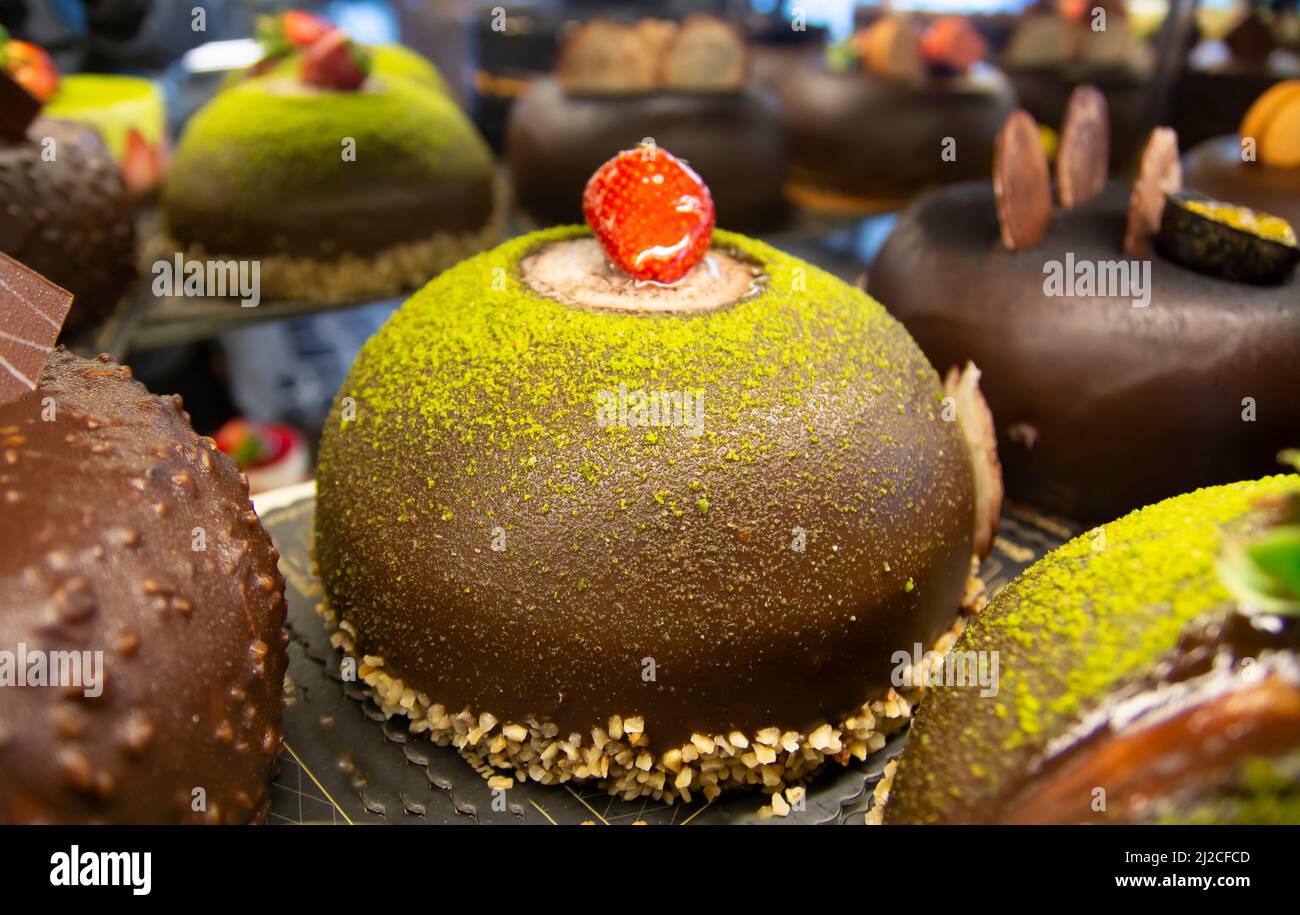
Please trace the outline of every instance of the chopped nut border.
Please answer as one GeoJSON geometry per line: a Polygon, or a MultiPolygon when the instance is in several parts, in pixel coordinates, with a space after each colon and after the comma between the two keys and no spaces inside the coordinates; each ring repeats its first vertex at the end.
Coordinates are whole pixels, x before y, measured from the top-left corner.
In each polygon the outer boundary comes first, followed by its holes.
{"type": "MultiPolygon", "coordinates": [[[[645,796],[664,803],[692,802],[698,794],[711,802],[725,789],[756,786],[770,797],[758,811],[761,818],[782,817],[802,807],[806,782],[832,759],[846,766],[853,757],[860,761],[883,747],[888,737],[907,724],[924,683],[965,628],[965,615],[958,615],[952,627],[937,640],[920,671],[910,664],[904,673],[902,690],[891,687],[836,724],[825,722],[807,734],[768,726],[754,734],[692,734],[690,741],[654,757],[644,718],[615,716],[583,733],[561,734],[557,723],[532,719],[503,722],[489,711],[466,708],[455,713],[405,682],[380,656],[362,655],[357,670],[365,695],[379,707],[386,719],[405,715],[411,734],[424,734],[438,746],[453,746],[492,789],[507,789],[530,779],[545,786],[594,780],[610,794],[628,802],[645,796]]],[[[356,630],[330,607],[324,595],[315,607],[330,632],[331,645],[355,659],[356,630]]],[[[983,605],[982,584],[972,575],[962,612],[973,615],[983,605]]]]}

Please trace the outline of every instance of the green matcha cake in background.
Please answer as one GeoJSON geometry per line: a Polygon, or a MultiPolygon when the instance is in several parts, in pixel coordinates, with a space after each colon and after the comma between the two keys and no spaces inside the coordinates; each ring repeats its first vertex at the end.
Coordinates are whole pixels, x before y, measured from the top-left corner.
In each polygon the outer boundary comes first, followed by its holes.
{"type": "Polygon", "coordinates": [[[86,124],[98,130],[110,153],[121,167],[128,190],[136,196],[150,194],[161,184],[166,166],[167,146],[164,97],[161,87],[150,80],[137,77],[105,74],[71,74],[61,77],[58,91],[44,110],[47,116],[86,124]]]}
{"type": "MultiPolygon", "coordinates": [[[[453,100],[427,79],[377,72],[369,52],[330,27],[290,63],[222,90],[191,119],[177,145],[162,196],[165,237],[154,246],[156,254],[260,260],[262,300],[305,299],[326,302],[385,297],[414,289],[445,268],[492,244],[498,233],[491,152],[453,100]]],[[[413,73],[412,56],[386,48],[378,58],[413,73]]]]}
{"type": "Polygon", "coordinates": [[[895,775],[878,789],[886,823],[1087,823],[1112,822],[1300,823],[1300,477],[1291,475],[1204,489],[1144,508],[1078,538],[1044,558],[1005,588],[964,632],[946,663],[952,674],[927,691],[895,775]],[[996,695],[961,682],[961,665],[988,663],[996,656],[1000,677],[996,695]]]}
{"type": "Polygon", "coordinates": [[[1000,480],[973,368],[945,385],[904,329],[862,291],[765,244],[713,228],[713,200],[700,178],[664,149],[624,151],[594,175],[586,191],[589,230],[572,226],[523,236],[460,264],[416,293],[364,347],[337,398],[320,446],[315,534],[325,619],[385,714],[407,716],[412,730],[457,748],[494,786],[591,780],[623,798],[710,799],[728,787],[755,786],[770,796],[761,811],[782,816],[801,802],[804,783],[824,767],[863,759],[906,721],[917,693],[890,658],[896,646],[951,644],[975,557],[987,552],[996,522],[1000,480]]]}

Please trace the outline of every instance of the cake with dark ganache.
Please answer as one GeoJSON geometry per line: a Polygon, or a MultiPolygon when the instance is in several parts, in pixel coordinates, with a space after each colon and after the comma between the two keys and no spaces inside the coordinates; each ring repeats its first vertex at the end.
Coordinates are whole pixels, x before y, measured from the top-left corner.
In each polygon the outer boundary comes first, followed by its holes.
{"type": "Polygon", "coordinates": [[[834,212],[862,212],[897,208],[926,187],[988,175],[992,143],[1000,124],[1015,106],[1015,94],[1003,75],[984,61],[985,43],[966,19],[941,17],[922,35],[905,17],[889,15],[830,51],[824,64],[797,67],[781,81],[781,101],[790,149],[789,196],[806,209],[834,212]]]}
{"type": "Polygon", "coordinates": [[[0,705],[0,821],[8,823],[242,823],[264,821],[269,807],[269,783],[281,745],[280,717],[286,658],[284,585],[275,550],[249,502],[247,486],[235,463],[193,432],[179,397],[155,397],[106,355],[90,361],[51,347],[71,295],[0,254],[0,498],[4,521],[0,528],[0,647],[5,700],[0,705]]]}
{"type": "Polygon", "coordinates": [[[337,29],[329,29],[308,48],[295,72],[276,69],[223,90],[191,119],[176,148],[161,198],[166,236],[153,244],[160,255],[180,251],[193,258],[257,258],[261,263],[262,298],[343,301],[391,295],[414,288],[445,267],[489,245],[497,235],[491,153],[455,103],[441,91],[406,77],[370,72],[369,55],[337,29]]]}
{"type": "Polygon", "coordinates": [[[1090,85],[1102,92],[1108,103],[1109,130],[1113,139],[1110,150],[1112,167],[1125,170],[1140,150],[1145,135],[1146,97],[1154,72],[1154,56],[1149,46],[1138,35],[1123,4],[1113,0],[1067,1],[1039,3],[1022,15],[999,61],[1015,89],[1019,103],[1043,125],[1061,131],[1072,91],[1080,85],[1090,85]]]}
{"type": "Polygon", "coordinates": [[[3,199],[3,216],[0,220],[0,251],[16,258],[74,294],[76,300],[64,326],[67,338],[77,338],[97,326],[115,307],[135,276],[135,233],[129,197],[122,176],[95,128],[42,116],[42,108],[59,90],[59,75],[48,55],[39,47],[0,36],[0,195],[3,199]]]}
{"type": "Polygon", "coordinates": [[[995,420],[1010,496],[1081,519],[1105,519],[1179,492],[1267,472],[1278,450],[1291,444],[1300,415],[1300,289],[1294,233],[1284,220],[1182,191],[1176,137],[1165,127],[1151,133],[1134,188],[1107,181],[1104,100],[1086,87],[1077,92],[1063,134],[1057,169],[1057,207],[1032,119],[1021,111],[1004,126],[994,181],[954,185],[923,198],[902,215],[871,270],[869,289],[909,330],[933,362],[941,367],[973,360],[984,369],[983,383],[995,420]]]}
{"type": "Polygon", "coordinates": [[[877,791],[886,823],[1114,823],[1299,824],[1300,816],[1300,477],[1292,475],[1209,488],[1152,505],[1081,536],[1038,562],[999,593],[959,638],[945,665],[977,665],[980,659],[998,659],[999,685],[996,695],[988,696],[952,677],[930,687],[909,734],[904,756],[877,791]]]}
{"type": "Polygon", "coordinates": [[[1290,80],[1278,84],[1260,96],[1246,113],[1237,135],[1213,138],[1195,146],[1184,156],[1183,169],[1187,185],[1218,199],[1235,201],[1244,205],[1274,213],[1294,226],[1300,226],[1300,80],[1290,80]]]}
{"type": "Polygon", "coordinates": [[[648,139],[673,150],[701,173],[709,174],[720,221],[743,231],[761,231],[779,224],[786,212],[780,185],[785,164],[785,144],[776,96],[749,81],[748,53],[740,33],[728,23],[707,15],[692,15],[680,23],[648,19],[633,25],[599,19],[579,27],[567,40],[554,75],[536,79],[512,107],[507,129],[506,152],[518,205],[539,224],[550,225],[581,221],[581,191],[592,172],[617,152],[648,139]]]}
{"type": "Polygon", "coordinates": [[[618,154],[591,178],[583,202],[589,225],[528,234],[455,267],[411,298],[362,349],[322,434],[317,483],[316,549],[325,598],[320,609],[385,714],[409,716],[412,729],[457,749],[498,788],[529,779],[546,784],[590,780],[621,797],[712,798],[727,786],[760,786],[773,796],[765,812],[786,814],[805,780],[828,762],[862,759],[907,719],[916,692],[891,684],[891,653],[900,645],[948,645],[973,563],[990,545],[1001,495],[990,421],[970,369],[945,386],[903,329],[861,291],[764,244],[714,228],[711,196],[696,174],[661,147],[644,147],[618,154]]]}

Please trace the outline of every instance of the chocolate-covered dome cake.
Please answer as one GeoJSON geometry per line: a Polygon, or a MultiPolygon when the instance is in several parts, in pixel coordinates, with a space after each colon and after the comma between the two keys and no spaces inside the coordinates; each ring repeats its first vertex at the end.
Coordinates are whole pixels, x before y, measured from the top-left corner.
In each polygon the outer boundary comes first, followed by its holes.
{"type": "Polygon", "coordinates": [[[327,302],[386,295],[416,287],[438,271],[489,244],[496,236],[491,153],[454,102],[442,92],[402,76],[366,75],[362,54],[334,29],[309,50],[297,75],[275,72],[246,80],[221,92],[191,119],[175,151],[161,198],[168,237],[159,248],[178,249],[197,257],[256,258],[261,262],[262,299],[309,298],[327,302]]]}
{"type": "Polygon", "coordinates": [[[969,23],[952,16],[935,25],[923,40],[902,17],[888,16],[839,49],[833,49],[833,66],[819,64],[796,67],[781,80],[781,101],[790,149],[790,196],[803,206],[816,210],[855,212],[899,207],[920,191],[937,185],[986,176],[990,167],[992,142],[1002,121],[1015,106],[1015,95],[1003,74],[981,61],[985,48],[969,23]]]}
{"type": "MultiPolygon", "coordinates": [[[[975,546],[986,551],[997,510],[996,458],[977,447],[988,421],[969,373],[946,400],[938,377],[901,327],[861,292],[764,244],[713,229],[707,189],[665,149],[622,152],[593,177],[584,207],[598,238],[575,226],[526,235],[455,267],[413,296],[363,348],[326,424],[319,457],[316,543],[327,619],[387,714],[407,714],[414,730],[455,746],[496,785],[593,779],[621,797],[714,797],[724,786],[761,785],[771,792],[799,783],[829,759],[863,758],[908,716],[914,692],[890,686],[891,652],[943,641],[963,600],[975,546]],[[659,219],[697,255],[688,262],[652,238],[659,219]],[[706,226],[681,216],[686,196],[710,214],[706,226]]],[[[785,812],[789,798],[776,794],[770,810],[785,812]]]]}
{"type": "Polygon", "coordinates": [[[927,691],[893,782],[883,816],[887,823],[1102,823],[1111,822],[1300,823],[1300,554],[1300,478],[1293,475],[1206,489],[1150,506],[1074,540],[1037,563],[1000,592],[958,639],[948,663],[997,658],[1000,685],[995,696],[982,695],[979,688],[936,684],[927,691]]]}
{"type": "MultiPolygon", "coordinates": [[[[129,198],[121,174],[98,133],[91,127],[40,116],[42,105],[53,93],[58,77],[43,51],[21,42],[8,42],[30,48],[39,63],[24,68],[25,86],[0,65],[0,195],[4,207],[0,225],[0,251],[25,263],[75,295],[75,303],[64,326],[68,339],[93,328],[117,303],[135,276],[135,233],[129,198]],[[42,77],[34,83],[27,74],[38,71],[42,77]],[[39,99],[31,90],[43,93],[39,99]]],[[[9,55],[4,59],[11,68],[18,58],[9,55]]],[[[0,46],[5,39],[0,29],[0,46]]]]}
{"type": "Polygon", "coordinates": [[[555,76],[538,77],[511,108],[506,153],[519,206],[532,218],[545,226],[581,221],[581,191],[592,172],[616,152],[649,138],[679,155],[700,172],[709,175],[720,222],[743,231],[760,231],[777,225],[786,213],[781,187],[785,161],[785,143],[779,107],[773,94],[748,82],[747,53],[740,35],[730,26],[710,16],[695,15],[681,24],[647,19],[634,26],[600,20],[587,23],[568,39],[555,76]]]}
{"type": "MultiPolygon", "coordinates": [[[[286,666],[283,587],[275,550],[250,505],[246,484],[233,461],[194,433],[177,397],[155,397],[106,355],[89,361],[60,350],[51,356],[34,390],[13,391],[30,370],[10,347],[0,377],[0,593],[0,649],[6,656],[0,728],[0,822],[239,823],[264,820],[269,804],[268,784],[280,745],[281,686],[286,666]],[[53,683],[56,666],[80,677],[53,683]]],[[[32,313],[48,317],[49,292],[12,262],[0,259],[4,310],[20,300],[32,313]]]]}
{"type": "Polygon", "coordinates": [[[999,175],[1003,188],[988,182],[958,184],[927,195],[903,213],[872,268],[868,289],[906,326],[932,361],[942,367],[976,361],[996,424],[1009,495],[1073,517],[1101,520],[1180,492],[1268,472],[1278,451],[1293,443],[1300,412],[1300,277],[1284,269],[1264,282],[1245,282],[1233,272],[1250,266],[1257,253],[1295,263],[1295,244],[1228,227],[1182,199],[1165,205],[1165,192],[1179,190],[1176,139],[1164,128],[1149,141],[1136,191],[1106,180],[1104,143],[1079,121],[1061,148],[1074,182],[1092,189],[1068,208],[1053,208],[1045,161],[1035,170],[1030,160],[1041,155],[1030,125],[999,175]],[[1033,211],[1037,232],[1008,248],[1006,235],[1033,211]],[[1027,175],[1038,175],[1030,188],[1014,184],[1027,175]],[[1153,200],[1154,215],[1142,215],[1153,200]]]}

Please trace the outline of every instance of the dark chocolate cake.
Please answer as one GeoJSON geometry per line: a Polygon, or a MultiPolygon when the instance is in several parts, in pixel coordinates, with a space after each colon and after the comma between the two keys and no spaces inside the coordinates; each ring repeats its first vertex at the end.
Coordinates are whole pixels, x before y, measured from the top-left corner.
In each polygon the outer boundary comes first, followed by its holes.
{"type": "Polygon", "coordinates": [[[1159,257],[1151,261],[1149,305],[1134,308],[1133,298],[1095,293],[1052,297],[1044,295],[1045,265],[1128,261],[1120,249],[1129,203],[1129,188],[1112,182],[1097,200],[1054,215],[1045,240],[1033,249],[1011,252],[1001,247],[992,185],[980,181],[939,190],[904,212],[870,273],[870,292],[903,322],[936,366],[960,365],[971,359],[983,369],[982,387],[993,411],[1009,495],[1074,517],[1102,519],[1196,487],[1266,472],[1280,449],[1294,444],[1300,417],[1300,279],[1277,285],[1248,285],[1210,277],[1159,257]],[[1252,421],[1243,421],[1247,397],[1259,407],[1252,421]]]}
{"type": "MultiPolygon", "coordinates": [[[[689,169],[661,182],[667,151],[645,148],[611,159],[609,184],[590,183],[585,209],[601,243],[579,228],[523,236],[454,268],[413,297],[364,348],[338,397],[321,442],[316,523],[324,614],[386,713],[410,716],[413,729],[456,747],[499,788],[528,778],[546,784],[593,779],[618,796],[673,800],[744,785],[764,786],[778,814],[823,763],[864,757],[907,717],[916,693],[890,677],[899,646],[945,644],[966,590],[973,552],[988,550],[1000,495],[995,458],[974,443],[992,439],[971,372],[947,389],[901,327],[859,290],[757,241],[705,227],[699,261],[677,283],[643,282],[624,272],[660,246],[611,267],[625,250],[608,239],[629,212],[628,232],[640,233],[662,213],[678,218],[689,169]]],[[[690,192],[708,208],[707,188],[690,192]]]]}
{"type": "Polygon", "coordinates": [[[269,805],[268,785],[280,747],[281,686],[286,666],[283,587],[275,550],[249,503],[247,486],[233,461],[192,431],[178,397],[155,397],[108,357],[88,361],[59,350],[51,357],[37,388],[0,408],[0,590],[5,596],[0,614],[0,649],[26,660],[26,685],[6,685],[0,716],[0,822],[243,823],[263,820],[269,805]],[[32,683],[33,657],[76,658],[102,651],[100,691],[32,683]]]}
{"type": "Polygon", "coordinates": [[[0,139],[0,196],[5,203],[0,225],[0,249],[75,294],[75,301],[64,327],[66,337],[73,338],[94,327],[116,305],[136,274],[134,263],[135,232],[130,202],[120,171],[94,128],[56,119],[37,118],[21,139],[0,139]]]}

